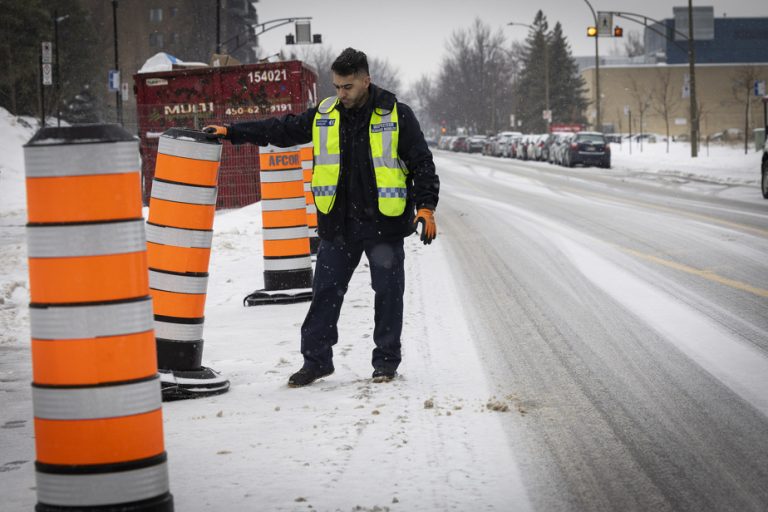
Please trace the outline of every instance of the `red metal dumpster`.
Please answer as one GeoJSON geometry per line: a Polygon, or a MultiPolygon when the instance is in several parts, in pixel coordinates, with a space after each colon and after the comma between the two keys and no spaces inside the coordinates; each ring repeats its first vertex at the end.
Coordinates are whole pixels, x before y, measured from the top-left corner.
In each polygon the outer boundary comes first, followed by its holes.
{"type": "MultiPolygon", "coordinates": [[[[316,103],[316,73],[301,61],[280,62],[223,67],[185,69],[162,72],[134,74],[134,78],[138,115],[144,205],[149,203],[159,137],[167,128],[178,127],[199,129],[208,124],[219,124],[261,119],[293,113],[298,114],[316,103]]],[[[234,208],[244,206],[260,200],[258,147],[250,144],[238,146],[225,144],[222,151],[217,208],[234,208]]]]}

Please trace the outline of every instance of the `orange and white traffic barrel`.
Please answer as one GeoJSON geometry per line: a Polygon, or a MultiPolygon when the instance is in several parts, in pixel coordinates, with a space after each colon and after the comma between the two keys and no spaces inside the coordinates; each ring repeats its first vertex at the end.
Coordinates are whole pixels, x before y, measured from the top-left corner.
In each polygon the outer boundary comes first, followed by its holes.
{"type": "Polygon", "coordinates": [[[142,218],[138,142],[118,125],[90,125],[61,128],[42,128],[24,147],[28,209],[27,231],[30,285],[30,320],[33,372],[32,396],[35,421],[37,511],[102,510],[173,511],[163,437],[160,381],[158,377],[152,315],[152,301],[149,295],[144,222],[142,218]]]}
{"type": "Polygon", "coordinates": [[[223,393],[229,389],[229,381],[217,372],[202,365],[204,311],[207,292],[208,272],[217,194],[218,173],[221,154],[221,142],[207,138],[201,131],[173,127],[162,134],[159,141],[155,172],[151,190],[148,221],[146,226],[150,290],[153,300],[158,360],[164,400],[184,399],[223,393]]]}
{"type": "Polygon", "coordinates": [[[302,166],[300,149],[296,147],[282,148],[267,146],[259,148],[264,259],[264,289],[255,291],[244,298],[244,305],[251,306],[266,304],[299,302],[311,300],[313,276],[307,222],[306,200],[304,190],[304,172],[302,166]]]}
{"type": "Polygon", "coordinates": [[[300,146],[300,155],[303,172],[304,184],[304,188],[307,216],[308,233],[310,244],[310,254],[316,255],[320,244],[320,239],[318,233],[318,228],[317,211],[311,186],[314,159],[313,154],[313,145],[311,143],[300,146]]]}

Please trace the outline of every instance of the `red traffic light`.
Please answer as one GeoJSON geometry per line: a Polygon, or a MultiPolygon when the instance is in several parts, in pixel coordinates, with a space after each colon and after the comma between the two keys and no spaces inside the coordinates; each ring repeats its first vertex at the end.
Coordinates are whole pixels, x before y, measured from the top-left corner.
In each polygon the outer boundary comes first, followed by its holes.
{"type": "Polygon", "coordinates": [[[623,37],[623,28],[617,25],[617,26],[614,27],[614,37],[623,37]]]}

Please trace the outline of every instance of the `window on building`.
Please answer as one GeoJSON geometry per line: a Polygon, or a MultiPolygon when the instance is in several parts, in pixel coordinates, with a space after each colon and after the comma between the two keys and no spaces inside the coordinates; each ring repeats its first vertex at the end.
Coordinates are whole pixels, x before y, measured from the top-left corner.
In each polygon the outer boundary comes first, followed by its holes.
{"type": "Polygon", "coordinates": [[[150,9],[150,21],[156,23],[158,23],[162,21],[162,8],[152,8],[154,9],[150,9]]]}
{"type": "Polygon", "coordinates": [[[176,16],[178,12],[178,8],[174,7],[170,7],[172,8],[169,8],[169,17],[172,17],[170,18],[176,17],[176,16]]]}
{"type": "Polygon", "coordinates": [[[171,34],[170,39],[171,44],[179,44],[180,38],[179,34],[175,32],[171,34]]]}
{"type": "Polygon", "coordinates": [[[153,32],[152,34],[151,32],[149,39],[149,43],[151,47],[160,48],[164,47],[163,46],[163,36],[161,33],[157,32],[153,32]]]}

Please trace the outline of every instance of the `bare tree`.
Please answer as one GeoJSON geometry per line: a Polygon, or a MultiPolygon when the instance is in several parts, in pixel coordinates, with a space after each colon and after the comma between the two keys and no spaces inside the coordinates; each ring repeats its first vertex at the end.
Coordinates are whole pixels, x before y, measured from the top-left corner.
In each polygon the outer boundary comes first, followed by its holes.
{"type": "Polygon", "coordinates": [[[670,143],[670,119],[680,103],[680,98],[673,86],[672,81],[672,73],[670,69],[666,68],[657,70],[655,84],[652,91],[652,107],[664,120],[666,132],[666,152],[669,153],[670,143]]]}
{"type": "Polygon", "coordinates": [[[745,109],[744,128],[744,153],[748,154],[749,126],[750,111],[754,82],[759,78],[759,70],[754,66],[746,66],[738,69],[734,74],[732,80],[732,93],[737,102],[742,103],[745,109]]]}
{"type": "Polygon", "coordinates": [[[390,64],[388,60],[377,57],[369,58],[369,69],[372,82],[380,87],[396,94],[401,88],[400,72],[398,68],[390,64]]]}
{"type": "MultiPolygon", "coordinates": [[[[644,117],[651,105],[652,92],[644,88],[639,82],[636,77],[631,77],[630,80],[629,92],[635,102],[636,108],[633,110],[639,114],[639,127],[638,134],[641,135],[644,133],[644,117]]],[[[643,138],[639,137],[641,152],[643,148],[643,138]]]]}
{"type": "Polygon", "coordinates": [[[639,32],[635,31],[627,31],[626,34],[626,38],[624,42],[624,51],[628,57],[634,57],[644,55],[645,51],[643,40],[639,32]]]}
{"type": "Polygon", "coordinates": [[[333,48],[327,45],[302,45],[300,53],[301,60],[313,67],[317,74],[317,88],[318,102],[327,97],[335,95],[335,90],[332,83],[331,76],[331,66],[337,56],[333,48]]]}

